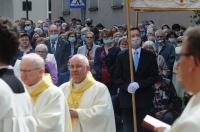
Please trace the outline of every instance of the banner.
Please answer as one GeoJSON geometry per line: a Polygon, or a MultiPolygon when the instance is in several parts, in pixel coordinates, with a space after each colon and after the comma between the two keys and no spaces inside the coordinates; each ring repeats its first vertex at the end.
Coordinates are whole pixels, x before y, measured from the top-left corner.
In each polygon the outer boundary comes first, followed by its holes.
{"type": "Polygon", "coordinates": [[[134,9],[153,10],[200,10],[200,0],[130,0],[130,7],[134,9]]]}

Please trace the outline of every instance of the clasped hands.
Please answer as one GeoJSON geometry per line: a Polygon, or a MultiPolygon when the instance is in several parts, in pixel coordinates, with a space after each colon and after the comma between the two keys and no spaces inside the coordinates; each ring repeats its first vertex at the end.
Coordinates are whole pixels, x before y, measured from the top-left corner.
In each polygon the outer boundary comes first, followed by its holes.
{"type": "Polygon", "coordinates": [[[69,109],[70,115],[70,116],[74,118],[78,118],[78,113],[75,109],[71,108],[69,109]]]}

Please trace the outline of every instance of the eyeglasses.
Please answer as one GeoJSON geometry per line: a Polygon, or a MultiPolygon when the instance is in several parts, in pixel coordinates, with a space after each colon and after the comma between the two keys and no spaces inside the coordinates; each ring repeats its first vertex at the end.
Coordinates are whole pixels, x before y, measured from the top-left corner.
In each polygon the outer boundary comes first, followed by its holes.
{"type": "Polygon", "coordinates": [[[20,69],[20,72],[27,72],[25,73],[37,70],[41,69],[39,68],[35,68],[33,69],[20,69]]]}
{"type": "Polygon", "coordinates": [[[25,24],[25,26],[30,26],[30,24],[25,24]]]}
{"type": "Polygon", "coordinates": [[[178,53],[175,58],[176,61],[179,61],[182,55],[183,56],[187,56],[185,57],[190,56],[192,56],[192,53],[178,53]]]}
{"type": "Polygon", "coordinates": [[[179,56],[191,56],[193,54],[189,52],[187,53],[178,53],[179,56]]]}
{"type": "Polygon", "coordinates": [[[155,36],[158,38],[163,38],[165,36],[155,36]]]}
{"type": "Polygon", "coordinates": [[[87,37],[85,38],[91,39],[94,37],[87,37]]]}
{"type": "Polygon", "coordinates": [[[47,51],[34,51],[37,53],[47,53],[47,51]]]}

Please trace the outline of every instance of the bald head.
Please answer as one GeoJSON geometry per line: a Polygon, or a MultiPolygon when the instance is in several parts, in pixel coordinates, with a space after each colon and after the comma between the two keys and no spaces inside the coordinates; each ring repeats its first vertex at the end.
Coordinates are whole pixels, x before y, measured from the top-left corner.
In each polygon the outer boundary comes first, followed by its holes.
{"type": "Polygon", "coordinates": [[[57,26],[54,24],[53,24],[49,26],[49,30],[48,31],[49,35],[58,34],[59,34],[59,30],[57,26]]]}
{"type": "Polygon", "coordinates": [[[69,61],[69,69],[72,79],[75,83],[79,83],[83,81],[87,76],[89,69],[90,71],[89,63],[88,59],[84,56],[80,54],[77,54],[73,56],[69,61]]]}
{"type": "Polygon", "coordinates": [[[20,65],[21,78],[25,85],[30,86],[34,85],[39,82],[42,78],[44,74],[45,70],[45,63],[43,58],[42,58],[38,55],[34,53],[29,53],[31,54],[28,54],[22,57],[22,59],[20,65]]]}
{"type": "Polygon", "coordinates": [[[31,53],[23,56],[21,61],[24,62],[24,61],[29,62],[29,64],[28,62],[29,66],[38,66],[40,68],[44,68],[45,67],[45,63],[43,58],[37,54],[35,53],[31,53]]]}
{"type": "Polygon", "coordinates": [[[89,67],[89,62],[86,56],[85,56],[81,54],[77,54],[73,56],[72,56],[69,61],[69,63],[72,61],[77,60],[81,61],[82,65],[83,63],[84,65],[89,67]]]}

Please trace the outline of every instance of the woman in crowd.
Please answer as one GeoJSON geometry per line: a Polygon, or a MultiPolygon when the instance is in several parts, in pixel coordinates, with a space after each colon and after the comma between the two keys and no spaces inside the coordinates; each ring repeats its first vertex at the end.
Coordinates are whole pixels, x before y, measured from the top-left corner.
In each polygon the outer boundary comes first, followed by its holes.
{"type": "Polygon", "coordinates": [[[116,94],[117,91],[116,90],[113,85],[113,81],[112,78],[114,70],[116,58],[119,52],[120,52],[120,48],[116,46],[114,46],[114,41],[112,31],[108,29],[104,29],[101,35],[103,39],[103,46],[100,47],[96,49],[96,51],[94,61],[94,69],[96,73],[95,76],[97,80],[105,84],[108,88],[110,92],[111,96],[116,94]]]}

